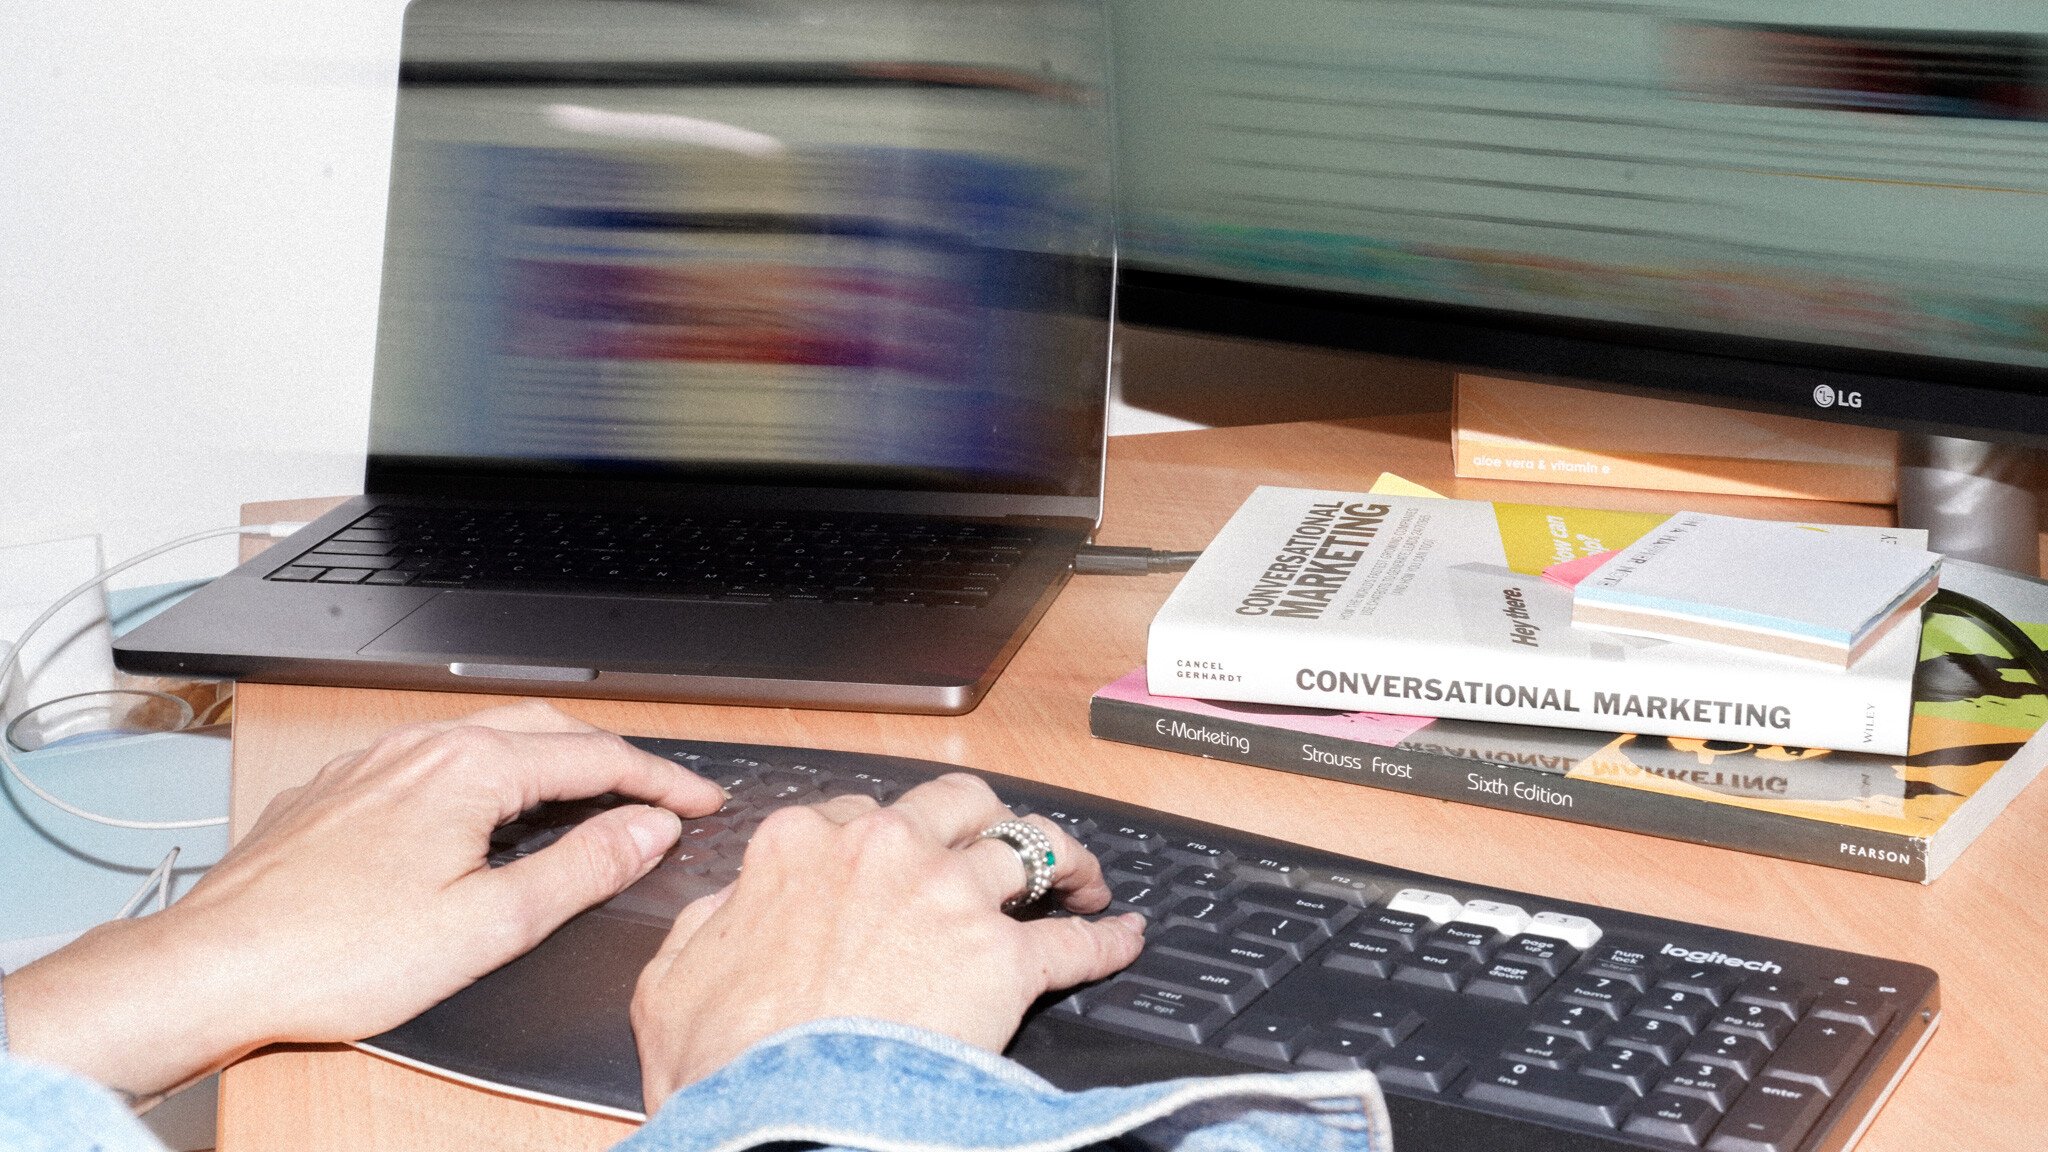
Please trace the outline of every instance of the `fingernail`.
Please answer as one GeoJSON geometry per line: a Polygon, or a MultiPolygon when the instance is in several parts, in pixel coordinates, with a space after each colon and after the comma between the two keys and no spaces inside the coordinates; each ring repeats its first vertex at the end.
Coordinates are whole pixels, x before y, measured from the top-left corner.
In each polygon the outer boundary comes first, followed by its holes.
{"type": "Polygon", "coordinates": [[[1116,917],[1141,936],[1148,926],[1148,921],[1141,913],[1133,912],[1126,912],[1116,917]]]}
{"type": "Polygon", "coordinates": [[[661,808],[644,807],[628,819],[628,830],[643,859],[653,859],[667,850],[680,836],[682,820],[674,813],[661,808]]]}

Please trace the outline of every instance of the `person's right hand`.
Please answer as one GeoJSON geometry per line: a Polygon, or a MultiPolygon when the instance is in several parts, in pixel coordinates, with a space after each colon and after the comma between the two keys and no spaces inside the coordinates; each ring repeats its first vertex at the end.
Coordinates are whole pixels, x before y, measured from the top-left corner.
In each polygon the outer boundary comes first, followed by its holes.
{"type": "MultiPolygon", "coordinates": [[[[1142,948],[1144,919],[1133,914],[1090,921],[1073,915],[1020,923],[999,909],[1023,887],[1024,869],[1012,845],[976,837],[1011,814],[981,780],[956,773],[919,786],[885,809],[866,797],[841,797],[815,807],[780,809],[764,821],[749,844],[737,882],[688,906],[641,977],[631,1006],[649,1115],[676,1089],[706,1076],[767,1035],[802,1022],[837,1016],[871,1017],[921,1027],[1000,1052],[1035,999],[1046,992],[1106,977],[1130,963],[1142,948]]],[[[1106,907],[1110,895],[1094,856],[1049,821],[1027,817],[1054,840],[1054,892],[1069,911],[1088,914],[1106,907]]]]}

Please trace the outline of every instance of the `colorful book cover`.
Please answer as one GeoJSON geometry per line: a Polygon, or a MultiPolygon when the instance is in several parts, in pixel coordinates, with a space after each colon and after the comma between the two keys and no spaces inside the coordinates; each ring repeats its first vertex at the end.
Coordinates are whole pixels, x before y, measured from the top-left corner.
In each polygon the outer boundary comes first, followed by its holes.
{"type": "MultiPolygon", "coordinates": [[[[1626,547],[1667,521],[1667,515],[1372,494],[1261,487],[1236,512],[1157,613],[1148,638],[1148,688],[1158,694],[1578,728],[1903,754],[1907,751],[1916,632],[1897,628],[1851,668],[1841,669],[1791,657],[1625,635],[1572,626],[1573,592],[1541,576],[1556,564],[1626,547]]],[[[1889,536],[1916,547],[1925,540],[1905,531],[1816,526],[1831,532],[1889,536]]]]}
{"type": "MultiPolygon", "coordinates": [[[[1561,729],[1158,696],[1148,693],[1142,668],[1099,691],[1091,709],[1091,730],[1099,737],[1437,797],[1721,846],[1922,882],[1938,876],[2048,763],[2048,738],[2038,734],[2048,715],[2048,694],[1984,628],[1965,618],[1929,612],[1918,652],[1910,751],[1902,757],[1831,751],[1794,745],[1561,729]]],[[[2048,584],[1981,566],[1950,560],[1944,574],[1952,587],[2002,610],[2039,643],[2048,644],[2048,584]]]]}

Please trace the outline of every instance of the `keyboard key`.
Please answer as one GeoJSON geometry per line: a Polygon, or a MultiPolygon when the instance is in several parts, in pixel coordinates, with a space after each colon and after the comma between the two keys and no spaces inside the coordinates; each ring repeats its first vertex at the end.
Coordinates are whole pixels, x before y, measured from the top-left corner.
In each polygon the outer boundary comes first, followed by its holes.
{"type": "Polygon", "coordinates": [[[1295,890],[1271,884],[1252,884],[1235,893],[1234,899],[1243,905],[1269,909],[1280,913],[1309,919],[1326,929],[1331,929],[1350,919],[1357,911],[1350,904],[1335,897],[1295,890]]]}
{"type": "Polygon", "coordinates": [[[1509,940],[1496,955],[1496,959],[1518,961],[1534,964],[1549,976],[1556,976],[1566,969],[1578,955],[1577,951],[1562,941],[1552,937],[1524,934],[1509,940]]]}
{"type": "Polygon", "coordinates": [[[1396,967],[1393,977],[1395,981],[1448,991],[1458,991],[1477,969],[1478,965],[1463,953],[1440,948],[1426,948],[1409,957],[1396,967]]]}
{"type": "Polygon", "coordinates": [[[1228,870],[1236,858],[1221,846],[1197,839],[1184,838],[1169,842],[1164,849],[1167,855],[1183,862],[1220,870],[1228,870]]]}
{"type": "Polygon", "coordinates": [[[1309,1026],[1298,1018],[1265,1014],[1254,1014],[1239,1021],[1222,1045],[1225,1049],[1239,1054],[1272,1061],[1289,1062],[1301,1051],[1308,1037],[1309,1026]]]}
{"type": "Polygon", "coordinates": [[[1352,927],[1357,931],[1371,934],[1394,940],[1405,949],[1413,949],[1432,923],[1425,916],[1388,910],[1370,910],[1352,927]]]}
{"type": "MultiPolygon", "coordinates": [[[[1238,874],[1244,878],[1284,885],[1291,885],[1301,871],[1297,865],[1268,857],[1260,857],[1251,859],[1240,859],[1236,867],[1238,874]]],[[[1352,902],[1348,895],[1339,895],[1339,898],[1352,902]]]]}
{"type": "Polygon", "coordinates": [[[1250,973],[1264,985],[1270,986],[1294,966],[1294,959],[1277,946],[1230,937],[1220,937],[1199,929],[1171,927],[1148,944],[1148,948],[1176,953],[1212,963],[1232,966],[1250,973]]]}
{"type": "Polygon", "coordinates": [[[1530,1004],[1552,981],[1552,977],[1535,965],[1524,961],[1497,959],[1481,969],[1465,986],[1465,993],[1522,1004],[1530,1004]]]}
{"type": "Polygon", "coordinates": [[[1638,1096],[1644,1094],[1653,1080],[1663,1072],[1663,1064],[1641,1049],[1612,1046],[1604,1046],[1579,1064],[1580,1074],[1622,1083],[1638,1096]]]}
{"type": "Polygon", "coordinates": [[[1372,1060],[1385,1051],[1387,1047],[1377,1039],[1340,1029],[1326,1027],[1312,1030],[1294,1062],[1301,1067],[1322,1070],[1344,1071],[1369,1067],[1372,1060]]]}
{"type": "Polygon", "coordinates": [[[1236,934],[1279,946],[1296,959],[1302,958],[1310,946],[1324,935],[1320,925],[1310,920],[1261,911],[1252,913],[1239,923],[1235,930],[1236,934]]]}
{"type": "Polygon", "coordinates": [[[1658,1086],[1658,1091],[1680,1095],[1693,1096],[1709,1102],[1717,1109],[1725,1110],[1743,1088],[1747,1080],[1728,1067],[1688,1059],[1675,1066],[1658,1086]]]}
{"type": "Polygon", "coordinates": [[[1220,894],[1235,882],[1234,874],[1210,868],[1188,868],[1174,874],[1172,881],[1175,888],[1184,892],[1213,895],[1220,894]]]}
{"type": "Polygon", "coordinates": [[[1717,1007],[1727,1002],[1741,983],[1740,976],[1725,969],[1696,966],[1687,966],[1665,973],[1657,982],[1656,987],[1691,992],[1703,997],[1709,1004],[1717,1007]]]}
{"type": "Polygon", "coordinates": [[[1566,1037],[1590,1048],[1610,1021],[1603,1011],[1586,1005],[1567,1002],[1553,1002],[1536,1012],[1530,1021],[1530,1027],[1536,1030],[1566,1037]]]}
{"type": "Polygon", "coordinates": [[[1741,1034],[1710,1031],[1699,1038],[1686,1054],[1686,1059],[1727,1066],[1746,1079],[1752,1078],[1770,1057],[1771,1050],[1755,1036],[1741,1034]]]}
{"type": "Polygon", "coordinates": [[[354,584],[362,583],[371,573],[367,569],[329,568],[317,577],[315,581],[321,583],[354,584]]]}
{"type": "Polygon", "coordinates": [[[1682,1028],[1665,1020],[1642,1016],[1629,1016],[1610,1030],[1606,1038],[1606,1043],[1641,1049],[1667,1064],[1673,1061],[1691,1038],[1682,1028]]]}
{"type": "Polygon", "coordinates": [[[1736,1004],[1753,1004],[1776,1010],[1788,1018],[1796,1018],[1803,1014],[1810,997],[1800,984],[1779,978],[1751,977],[1739,989],[1735,997],[1736,1004]]]}
{"type": "Polygon", "coordinates": [[[1625,944],[1610,944],[1596,949],[1581,948],[1581,951],[1591,951],[1588,960],[1590,965],[1606,970],[1617,977],[1629,980],[1637,992],[1648,988],[1648,980],[1655,967],[1654,960],[1645,949],[1625,944]]]}
{"type": "Polygon", "coordinates": [[[1332,1023],[1338,1028],[1367,1035],[1389,1046],[1398,1046],[1421,1029],[1425,1022],[1420,1014],[1401,1001],[1380,997],[1358,997],[1349,999],[1338,1008],[1332,1023]]]}
{"type": "Polygon", "coordinates": [[[1636,1109],[1623,1128],[1626,1133],[1698,1147],[1722,1114],[1705,1101],[1695,1098],[1658,1093],[1652,1096],[1636,1109]]]}
{"type": "Polygon", "coordinates": [[[1223,924],[1234,912],[1234,908],[1226,902],[1201,896],[1190,896],[1173,905],[1165,915],[1165,921],[1170,924],[1183,924],[1211,932],[1220,931],[1223,924]]]}
{"type": "Polygon", "coordinates": [[[313,581],[324,572],[326,568],[306,565],[290,565],[271,574],[269,579],[280,581],[297,582],[313,581]]]}
{"type": "Polygon", "coordinates": [[[1587,1046],[1569,1037],[1531,1030],[1504,1047],[1501,1054],[1504,1058],[1518,1062],[1525,1062],[1551,1068],[1563,1068],[1567,1062],[1587,1052],[1587,1046]]]}
{"type": "Polygon", "coordinates": [[[363,583],[374,585],[386,585],[395,586],[408,584],[414,579],[414,575],[410,572],[393,569],[373,572],[363,583]]]}
{"type": "Polygon", "coordinates": [[[1135,852],[1150,852],[1162,844],[1163,838],[1157,833],[1122,824],[1113,824],[1097,831],[1095,838],[1115,850],[1135,852]]]}
{"type": "Polygon", "coordinates": [[[1503,937],[1512,937],[1524,931],[1531,920],[1528,913],[1518,906],[1487,900],[1472,900],[1466,902],[1455,918],[1456,922],[1478,925],[1489,929],[1503,937]]]}
{"type": "Polygon", "coordinates": [[[1145,912],[1162,907],[1172,894],[1165,887],[1143,880],[1130,880],[1116,885],[1112,890],[1112,907],[1118,911],[1134,910],[1145,912]]]}
{"type": "Polygon", "coordinates": [[[1395,912],[1405,912],[1420,916],[1438,924],[1452,920],[1464,907],[1456,898],[1444,893],[1413,888],[1399,890],[1388,902],[1388,907],[1395,912]]]}
{"type": "Polygon", "coordinates": [[[1408,956],[1408,950],[1395,941],[1383,937],[1354,933],[1339,939],[1323,952],[1323,966],[1336,970],[1384,979],[1390,977],[1397,963],[1408,956]]]}
{"type": "Polygon", "coordinates": [[[1820,1016],[1816,1013],[1798,1025],[1778,1048],[1765,1066],[1764,1076],[1810,1085],[1829,1095],[1837,1093],[1873,1042],[1873,1036],[1859,1024],[1820,1016]]]}
{"type": "Polygon", "coordinates": [[[1116,875],[1152,880],[1163,880],[1173,869],[1173,863],[1161,858],[1139,855],[1120,857],[1116,862],[1112,870],[1116,875]]]}
{"type": "Polygon", "coordinates": [[[1359,906],[1369,905],[1379,894],[1382,888],[1370,880],[1350,872],[1314,868],[1300,870],[1295,875],[1295,883],[1303,889],[1337,896],[1359,906]]]}
{"type": "Polygon", "coordinates": [[[1580,975],[1565,986],[1559,997],[1573,1002],[1601,1008],[1613,1017],[1618,1018],[1635,1002],[1635,992],[1628,984],[1605,972],[1593,972],[1580,975]]]}
{"type": "Polygon", "coordinates": [[[1534,915],[1525,931],[1533,935],[1550,936],[1563,941],[1581,952],[1591,948],[1603,937],[1602,929],[1592,920],[1574,915],[1545,911],[1534,915]]]}
{"type": "Polygon", "coordinates": [[[1874,1036],[1888,1024],[1895,1011],[1891,1004],[1878,998],[1865,995],[1832,995],[1821,998],[1812,1008],[1811,1015],[1852,1024],[1874,1036]]]}
{"type": "Polygon", "coordinates": [[[1724,1118],[1707,1145],[1709,1152],[1792,1152],[1826,1108],[1829,1097],[1809,1085],[1763,1077],[1753,1083],[1724,1118]]]}
{"type": "Polygon", "coordinates": [[[382,556],[391,550],[392,544],[388,541],[360,541],[344,540],[337,537],[322,542],[316,550],[323,553],[342,555],[382,556]]]}
{"type": "Polygon", "coordinates": [[[1674,989],[1658,988],[1645,997],[1635,1008],[1637,1014],[1668,1020],[1685,1028],[1690,1032],[1698,1032],[1714,1006],[1697,993],[1674,989]]]}
{"type": "Polygon", "coordinates": [[[1708,1020],[1705,1028],[1710,1032],[1723,1032],[1753,1037],[1766,1048],[1775,1048],[1792,1025],[1792,1020],[1774,1008],[1759,1004],[1737,1002],[1731,1004],[1708,1020]]]}
{"type": "Polygon", "coordinates": [[[1522,1062],[1500,1061],[1481,1069],[1464,1090],[1464,1098],[1522,1113],[1567,1120],[1610,1129],[1617,1127],[1626,1108],[1637,1098],[1624,1084],[1552,1070],[1522,1062]]]}
{"type": "Polygon", "coordinates": [[[1500,934],[1482,925],[1454,921],[1441,927],[1427,938],[1427,943],[1432,947],[1461,952],[1475,960],[1485,960],[1501,940],[1500,934]]]}
{"type": "Polygon", "coordinates": [[[1140,981],[1118,980],[1087,997],[1089,1018],[1120,1025],[1171,1039],[1200,1044],[1218,1031],[1231,1015],[1219,1002],[1196,994],[1160,987],[1140,981]]]}
{"type": "Polygon", "coordinates": [[[1454,1052],[1440,1047],[1417,1044],[1402,1048],[1380,1059],[1375,1066],[1376,1073],[1383,1084],[1429,1093],[1439,1093],[1449,1088],[1465,1067],[1465,1061],[1454,1052]]]}
{"type": "Polygon", "coordinates": [[[1242,1012],[1265,988],[1248,970],[1208,963],[1167,953],[1155,953],[1148,951],[1124,974],[1130,979],[1167,985],[1199,992],[1216,1000],[1232,1013],[1242,1012]]]}
{"type": "Polygon", "coordinates": [[[397,567],[404,558],[397,556],[363,555],[333,553],[323,549],[301,557],[298,563],[305,565],[316,565],[377,571],[397,567]]]}

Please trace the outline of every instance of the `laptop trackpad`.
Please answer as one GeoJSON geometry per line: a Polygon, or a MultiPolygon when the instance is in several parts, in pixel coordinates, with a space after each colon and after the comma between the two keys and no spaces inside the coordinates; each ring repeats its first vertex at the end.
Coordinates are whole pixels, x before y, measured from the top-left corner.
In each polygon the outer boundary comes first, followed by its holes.
{"type": "Polygon", "coordinates": [[[756,618],[754,607],[633,598],[467,591],[436,597],[359,650],[364,655],[418,659],[422,662],[463,661],[611,668],[641,664],[679,672],[727,664],[747,619],[756,618]]]}

